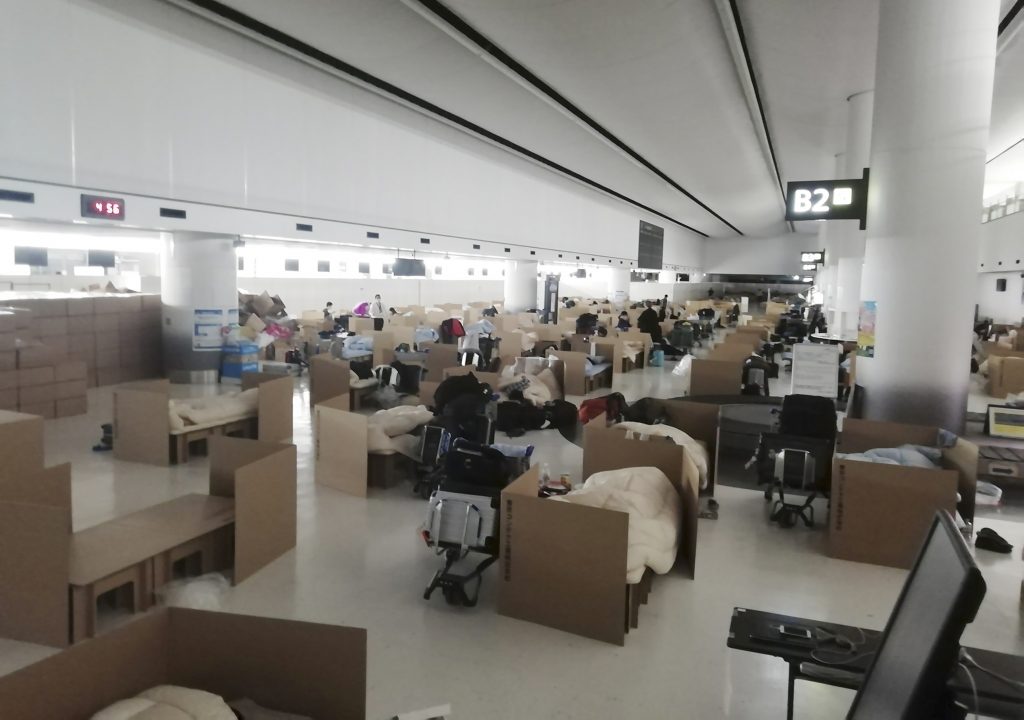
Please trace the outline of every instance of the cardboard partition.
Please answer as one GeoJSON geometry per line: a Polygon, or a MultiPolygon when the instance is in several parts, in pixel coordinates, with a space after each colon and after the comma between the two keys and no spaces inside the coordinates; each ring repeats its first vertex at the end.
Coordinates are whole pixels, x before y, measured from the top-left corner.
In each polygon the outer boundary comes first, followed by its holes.
{"type": "Polygon", "coordinates": [[[707,356],[707,360],[738,361],[741,363],[751,356],[755,348],[753,346],[743,343],[735,342],[733,343],[724,343],[716,345],[707,356]]]}
{"type": "Polygon", "coordinates": [[[937,510],[956,511],[957,471],[906,467],[835,459],[832,475],[830,523],[828,541],[828,555],[836,558],[903,568],[911,568],[937,510]]]}
{"type": "Polygon", "coordinates": [[[545,499],[537,497],[539,467],[535,466],[501,492],[501,549],[498,609],[500,614],[614,644],[624,645],[626,607],[625,576],[628,539],[628,514],[545,499]]]}
{"type": "Polygon", "coordinates": [[[44,421],[42,417],[10,411],[0,411],[0,476],[16,477],[41,470],[44,466],[44,421]]]}
{"type": "Polygon", "coordinates": [[[349,396],[340,396],[314,406],[315,482],[352,495],[366,498],[368,475],[368,417],[349,412],[349,396]]]}
{"type": "Polygon", "coordinates": [[[371,333],[374,329],[374,325],[373,318],[354,316],[349,317],[349,330],[361,334],[371,333]]]}
{"type": "Polygon", "coordinates": [[[432,406],[434,401],[435,394],[440,384],[439,382],[425,380],[421,380],[419,386],[419,391],[418,396],[421,404],[428,406],[432,406]]]}
{"type": "Polygon", "coordinates": [[[736,328],[736,335],[745,334],[754,335],[762,341],[766,341],[770,339],[771,331],[767,328],[761,325],[750,324],[746,325],[741,325],[736,328]]]}
{"type": "Polygon", "coordinates": [[[676,400],[663,402],[666,423],[686,433],[696,440],[704,444],[708,452],[708,486],[704,493],[713,494],[717,463],[718,439],[720,408],[718,404],[676,400]]]}
{"type": "Polygon", "coordinates": [[[997,398],[1004,398],[1011,393],[1018,393],[1024,391],[1024,358],[1016,355],[993,355],[988,358],[988,380],[985,388],[990,396],[997,398]]]}
{"type": "Polygon", "coordinates": [[[292,377],[269,373],[242,373],[242,389],[246,390],[255,387],[259,387],[258,402],[258,439],[267,442],[287,442],[293,437],[293,409],[294,381],[292,377]]]}
{"type": "Polygon", "coordinates": [[[691,396],[710,395],[739,395],[741,390],[742,362],[737,360],[724,360],[694,359],[691,366],[691,396]]]}
{"type": "Polygon", "coordinates": [[[588,355],[580,352],[562,351],[551,351],[549,356],[557,357],[563,364],[563,384],[564,394],[581,396],[587,394],[585,369],[589,363],[588,355]]]}
{"type": "Polygon", "coordinates": [[[166,466],[170,464],[170,430],[169,411],[170,385],[167,379],[126,384],[115,389],[113,393],[113,456],[120,460],[166,466]]]}
{"type": "MultiPolygon", "coordinates": [[[[922,445],[932,447],[936,446],[939,427],[845,418],[843,428],[837,439],[836,453],[860,453],[871,449],[896,447],[906,444],[922,445]]],[[[942,449],[942,464],[944,468],[955,471],[957,475],[956,488],[962,498],[957,508],[964,519],[973,523],[975,508],[979,447],[971,442],[959,437],[954,447],[942,449]]]]}
{"type": "Polygon", "coordinates": [[[439,383],[443,378],[443,371],[447,368],[458,367],[458,350],[456,345],[434,344],[427,354],[425,380],[439,383]]]}
{"type": "MultiPolygon", "coordinates": [[[[3,477],[0,481],[0,607],[0,637],[62,648],[69,643],[69,604],[68,583],[70,556],[71,516],[70,465],[64,464],[53,468],[3,477]]],[[[0,709],[6,707],[0,699],[0,709]]]]}
{"type": "Polygon", "coordinates": [[[295,547],[297,535],[297,458],[295,446],[245,439],[220,436],[210,439],[210,494],[235,498],[234,584],[240,583],[271,562],[295,547]]]}
{"type": "Polygon", "coordinates": [[[346,361],[337,359],[324,355],[317,355],[310,358],[309,369],[309,382],[310,404],[314,406],[324,401],[350,392],[350,364],[346,361]]]}
{"type": "Polygon", "coordinates": [[[163,608],[136,618],[116,629],[40,661],[0,679],[0,706],[7,716],[21,720],[85,720],[118,700],[130,698],[156,685],[169,684],[205,690],[230,700],[247,697],[266,707],[323,720],[364,720],[366,711],[366,631],[361,629],[179,608],[163,608]]]}
{"type": "Polygon", "coordinates": [[[755,349],[760,347],[763,341],[760,334],[756,334],[751,332],[734,332],[725,336],[724,340],[724,344],[741,344],[750,348],[755,349]]]}
{"type": "Polygon", "coordinates": [[[372,358],[373,366],[387,365],[394,361],[394,349],[396,345],[393,333],[389,331],[374,331],[376,332],[365,333],[373,338],[374,342],[372,358]]]}

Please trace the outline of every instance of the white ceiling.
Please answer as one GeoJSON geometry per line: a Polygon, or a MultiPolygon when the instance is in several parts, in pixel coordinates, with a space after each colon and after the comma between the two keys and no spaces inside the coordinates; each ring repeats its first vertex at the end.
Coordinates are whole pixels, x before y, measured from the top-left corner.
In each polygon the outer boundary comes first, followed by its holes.
{"type": "MultiPolygon", "coordinates": [[[[747,236],[777,235],[785,231],[779,186],[759,139],[759,130],[746,103],[735,64],[713,0],[445,0],[447,6],[554,89],[747,236]]],[[[227,0],[226,4],[715,238],[736,235],[733,229],[593,131],[410,0],[227,0]]],[[[873,86],[879,0],[737,0],[783,181],[833,176],[835,154],[845,146],[845,98],[873,86]]],[[[1001,42],[991,134],[990,158],[1024,136],[1024,32],[1001,42]]],[[[1024,142],[989,165],[999,182],[1024,181],[1024,142]]],[[[1002,0],[1004,14],[1013,0],[1002,0]]]]}

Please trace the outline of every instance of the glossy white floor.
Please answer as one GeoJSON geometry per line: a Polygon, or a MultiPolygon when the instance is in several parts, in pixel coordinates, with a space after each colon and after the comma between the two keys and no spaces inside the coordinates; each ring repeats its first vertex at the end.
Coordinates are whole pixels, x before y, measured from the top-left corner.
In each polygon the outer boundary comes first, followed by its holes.
{"type": "MultiPolygon", "coordinates": [[[[480,605],[474,609],[450,608],[439,596],[427,603],[420,595],[438,563],[416,535],[425,505],[403,488],[372,492],[368,499],[353,498],[313,485],[309,414],[304,384],[294,399],[296,442],[299,448],[299,547],[227,594],[225,610],[364,627],[369,631],[368,718],[381,719],[403,712],[450,702],[454,718],[783,718],[786,692],[786,668],[779,660],[727,650],[725,642],[732,607],[747,606],[874,627],[883,626],[905,576],[902,571],[826,558],[823,530],[782,530],[766,522],[761,494],[727,487],[719,488],[720,519],[700,521],[697,580],[661,577],[623,649],[498,616],[495,611],[496,572],[486,578],[480,605]]],[[[110,389],[91,391],[89,415],[47,422],[47,458],[51,464],[70,460],[74,466],[74,523],[76,530],[186,492],[205,491],[206,459],[196,457],[188,466],[169,469],[120,462],[89,450],[111,413],[110,389]]],[[[978,553],[989,591],[978,618],[966,632],[965,643],[1008,652],[1022,653],[1020,590],[1024,524],[1008,518],[985,520],[1018,548],[1011,557],[978,553]]],[[[804,683],[797,688],[797,718],[843,718],[853,693],[804,683]]],[[[579,478],[582,451],[552,430],[519,439],[537,445],[539,460],[579,478]]],[[[634,372],[615,381],[631,400],[644,395],[671,396],[680,394],[667,368],[634,372]]],[[[6,673],[53,651],[36,646],[0,641],[0,673],[6,673]]],[[[200,388],[178,388],[177,392],[197,394],[200,388]]]]}

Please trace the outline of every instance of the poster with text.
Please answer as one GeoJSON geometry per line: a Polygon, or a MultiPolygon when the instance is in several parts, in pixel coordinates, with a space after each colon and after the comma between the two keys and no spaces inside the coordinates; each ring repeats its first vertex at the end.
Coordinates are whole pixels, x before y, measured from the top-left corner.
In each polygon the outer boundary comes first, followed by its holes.
{"type": "Polygon", "coordinates": [[[877,307],[877,301],[862,301],[860,305],[858,327],[858,345],[857,356],[873,358],[875,354],[877,307]]]}
{"type": "Polygon", "coordinates": [[[225,313],[223,309],[195,308],[194,313],[193,351],[219,351],[223,343],[222,330],[225,324],[225,313]]]}

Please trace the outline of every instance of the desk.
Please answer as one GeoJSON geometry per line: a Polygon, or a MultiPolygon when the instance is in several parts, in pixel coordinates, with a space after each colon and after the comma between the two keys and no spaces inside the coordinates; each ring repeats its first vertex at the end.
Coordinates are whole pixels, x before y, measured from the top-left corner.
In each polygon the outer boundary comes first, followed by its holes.
{"type": "MultiPolygon", "coordinates": [[[[789,665],[786,720],[792,720],[795,680],[804,680],[856,690],[860,685],[877,649],[882,633],[878,631],[742,608],[734,608],[727,643],[728,648],[778,657],[789,665]],[[825,678],[807,674],[800,669],[802,664],[824,665],[812,655],[816,652],[842,653],[841,648],[829,641],[804,643],[758,639],[769,626],[781,624],[815,628],[859,641],[863,633],[864,640],[849,661],[834,668],[858,674],[862,678],[854,679],[825,678]]],[[[974,694],[967,677],[960,670],[950,678],[949,687],[958,701],[970,709],[996,717],[1009,718],[1024,718],[1024,696],[976,669],[972,674],[977,685],[979,703],[975,709],[974,694]]],[[[1024,657],[978,649],[966,648],[978,664],[1010,678],[1024,680],[1024,657]]]]}

